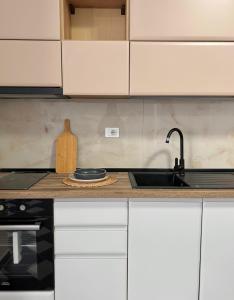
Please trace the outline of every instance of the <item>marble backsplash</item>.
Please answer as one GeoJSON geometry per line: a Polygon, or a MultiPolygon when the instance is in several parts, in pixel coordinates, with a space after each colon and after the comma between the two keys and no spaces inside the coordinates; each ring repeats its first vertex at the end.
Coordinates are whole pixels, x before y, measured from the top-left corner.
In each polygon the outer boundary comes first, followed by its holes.
{"type": "Polygon", "coordinates": [[[171,167],[174,163],[174,158],[179,152],[179,139],[175,132],[169,145],[165,143],[166,134],[172,127],[178,127],[183,131],[185,140],[185,159],[187,167],[198,168],[234,168],[234,99],[202,98],[157,98],[147,99],[138,98],[134,99],[76,100],[0,100],[0,168],[55,167],[55,139],[63,128],[63,122],[65,118],[70,118],[73,131],[79,137],[78,167],[171,167]],[[104,138],[105,127],[120,127],[120,138],[104,138]]]}

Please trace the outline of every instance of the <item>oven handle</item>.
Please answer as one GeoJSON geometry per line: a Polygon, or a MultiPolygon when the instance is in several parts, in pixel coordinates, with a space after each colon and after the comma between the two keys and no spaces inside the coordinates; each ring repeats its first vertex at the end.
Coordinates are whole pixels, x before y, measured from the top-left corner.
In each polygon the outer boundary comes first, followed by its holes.
{"type": "Polygon", "coordinates": [[[36,224],[32,225],[0,225],[0,231],[39,231],[40,229],[40,224],[36,224]]]}

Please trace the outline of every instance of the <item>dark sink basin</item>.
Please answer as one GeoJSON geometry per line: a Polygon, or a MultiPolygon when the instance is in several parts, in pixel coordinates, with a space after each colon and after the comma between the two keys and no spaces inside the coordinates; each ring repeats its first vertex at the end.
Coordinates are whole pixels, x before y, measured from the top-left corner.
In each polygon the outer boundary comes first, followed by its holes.
{"type": "Polygon", "coordinates": [[[134,171],[129,173],[129,177],[131,182],[132,187],[138,189],[234,189],[234,170],[229,171],[227,170],[204,170],[194,170],[190,169],[185,171],[185,175],[181,177],[177,173],[173,173],[173,171],[167,170],[163,170],[159,171],[155,170],[143,171],[134,171]]]}
{"type": "Polygon", "coordinates": [[[189,185],[185,182],[183,180],[180,176],[171,172],[172,173],[167,173],[147,172],[130,172],[129,175],[130,180],[133,188],[140,188],[144,189],[149,188],[155,189],[153,188],[182,188],[189,187],[189,185]]]}

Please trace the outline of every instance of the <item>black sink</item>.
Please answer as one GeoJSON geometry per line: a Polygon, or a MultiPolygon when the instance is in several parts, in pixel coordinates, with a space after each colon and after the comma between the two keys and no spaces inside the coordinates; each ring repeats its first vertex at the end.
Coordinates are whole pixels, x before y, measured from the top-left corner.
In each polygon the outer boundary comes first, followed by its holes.
{"type": "Polygon", "coordinates": [[[129,173],[129,177],[131,182],[132,187],[138,189],[234,189],[234,171],[216,170],[193,170],[189,169],[191,170],[186,170],[184,176],[180,176],[179,174],[172,171],[166,170],[156,171],[134,171],[129,173]]]}
{"type": "Polygon", "coordinates": [[[178,175],[172,172],[168,173],[150,172],[130,172],[129,175],[130,180],[133,188],[144,189],[150,189],[158,188],[156,189],[165,188],[182,188],[189,187],[189,185],[178,175]]]}

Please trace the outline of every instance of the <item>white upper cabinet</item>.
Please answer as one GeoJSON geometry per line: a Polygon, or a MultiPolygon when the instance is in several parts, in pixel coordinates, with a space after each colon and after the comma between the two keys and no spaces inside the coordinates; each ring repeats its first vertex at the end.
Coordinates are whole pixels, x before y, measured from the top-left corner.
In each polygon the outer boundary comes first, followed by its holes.
{"type": "Polygon", "coordinates": [[[217,40],[221,41],[228,40],[234,40],[234,1],[230,0],[143,0],[131,0],[130,5],[130,40],[137,40],[195,40],[199,41],[204,40],[208,41],[217,40]]]}
{"type": "Polygon", "coordinates": [[[131,42],[130,55],[130,95],[154,96],[167,95],[172,96],[179,95],[186,96],[234,96],[234,42],[131,42]]]}
{"type": "Polygon", "coordinates": [[[219,199],[219,202],[204,202],[203,217],[202,246],[201,261],[200,300],[218,300],[222,299],[229,300],[234,300],[234,280],[233,282],[234,274],[234,202],[229,202],[228,199],[219,199]]]}
{"type": "Polygon", "coordinates": [[[60,15],[59,0],[0,0],[0,39],[24,39],[59,40],[60,38],[60,15]]]}
{"type": "Polygon", "coordinates": [[[129,42],[125,41],[62,41],[63,45],[62,57],[63,65],[63,87],[65,95],[129,95],[129,42]]]}
{"type": "Polygon", "coordinates": [[[128,300],[140,300],[144,299],[151,300],[198,300],[199,280],[200,248],[201,224],[202,203],[198,200],[194,202],[186,200],[182,203],[181,200],[171,202],[164,199],[160,202],[143,199],[134,201],[130,201],[129,214],[129,225],[128,280],[129,284],[128,291],[128,300]]]}
{"type": "Polygon", "coordinates": [[[62,85],[61,78],[61,43],[58,41],[31,41],[9,40],[0,40],[0,86],[34,87],[59,87],[62,85]]]}

